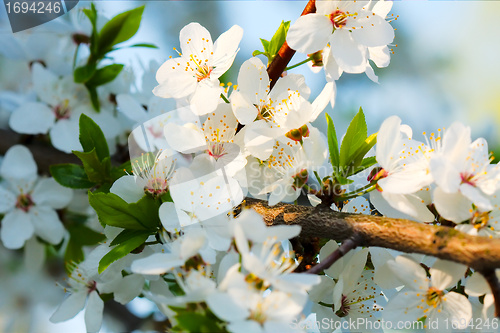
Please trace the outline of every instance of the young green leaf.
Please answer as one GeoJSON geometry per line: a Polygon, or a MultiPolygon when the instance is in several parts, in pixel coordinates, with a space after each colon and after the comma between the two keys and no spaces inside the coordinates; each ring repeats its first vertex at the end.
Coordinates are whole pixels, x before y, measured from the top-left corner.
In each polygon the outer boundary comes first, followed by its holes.
{"type": "Polygon", "coordinates": [[[127,240],[116,246],[112,249],[101,259],[99,263],[98,270],[99,274],[103,272],[107,268],[115,261],[124,257],[132,251],[142,245],[146,241],[149,236],[149,233],[138,233],[127,240]]]}
{"type": "Polygon", "coordinates": [[[327,128],[327,135],[330,157],[330,161],[334,170],[335,175],[339,175],[339,168],[340,164],[339,151],[337,137],[335,127],[331,118],[328,114],[326,114],[327,128]]]}
{"type": "Polygon", "coordinates": [[[89,180],[87,175],[83,167],[79,165],[73,164],[59,164],[55,165],[50,165],[50,172],[52,176],[57,182],[63,186],[75,189],[87,189],[92,187],[97,184],[89,180]]]}
{"type": "Polygon", "coordinates": [[[283,44],[285,42],[287,33],[290,25],[290,21],[282,21],[278,29],[274,35],[273,36],[269,44],[269,49],[268,53],[274,58],[274,57],[277,53],[283,44]]]}
{"type": "Polygon", "coordinates": [[[73,151],[73,152],[82,162],[84,168],[89,180],[96,183],[101,183],[105,182],[109,180],[110,174],[110,161],[109,157],[104,158],[103,161],[99,161],[95,148],[89,152],[85,152],[73,151]]]}
{"type": "Polygon", "coordinates": [[[142,47],[147,48],[158,49],[159,47],[153,44],[149,43],[137,43],[139,44],[134,44],[128,47],[142,47]]]}
{"type": "Polygon", "coordinates": [[[112,81],[119,75],[122,70],[124,66],[123,64],[112,64],[96,70],[93,76],[87,81],[87,85],[96,87],[108,83],[112,81]]]}
{"type": "Polygon", "coordinates": [[[142,230],[146,230],[148,229],[140,220],[137,216],[137,212],[132,212],[128,203],[126,202],[118,196],[112,193],[95,193],[89,192],[89,203],[97,213],[101,225],[108,225],[127,229],[142,230]]]}
{"type": "Polygon", "coordinates": [[[269,48],[270,42],[267,40],[260,38],[261,43],[263,46],[264,52],[262,53],[269,53],[269,48]]]}
{"type": "Polygon", "coordinates": [[[149,231],[125,229],[117,235],[110,244],[109,246],[114,246],[122,243],[137,235],[142,234],[146,234],[150,235],[152,233],[149,231]]]}
{"type": "Polygon", "coordinates": [[[368,167],[363,167],[365,168],[360,170],[360,168],[365,156],[372,147],[376,144],[377,138],[377,133],[373,133],[368,137],[356,151],[352,154],[348,172],[347,176],[357,173],[367,168],[368,167]]]}
{"type": "Polygon", "coordinates": [[[151,196],[145,195],[140,200],[135,203],[129,204],[129,209],[133,216],[135,216],[141,223],[143,225],[150,230],[157,230],[161,223],[158,212],[160,206],[160,202],[152,198],[151,196]]]}
{"type": "Polygon", "coordinates": [[[96,71],[96,68],[95,63],[91,63],[76,68],[74,71],[74,82],[79,83],[84,83],[90,80],[93,76],[96,71]]]}
{"type": "Polygon", "coordinates": [[[109,157],[109,149],[105,138],[103,133],[98,125],[89,117],[82,113],[79,120],[80,132],[79,139],[82,146],[85,152],[91,152],[94,148],[99,159],[99,161],[103,161],[107,157],[109,157]]]}
{"type": "Polygon", "coordinates": [[[341,167],[348,166],[350,165],[354,153],[361,147],[363,143],[367,138],[367,127],[364,114],[361,107],[359,111],[355,116],[351,122],[348,128],[341,145],[340,152],[340,160],[339,162],[341,167]]]}
{"type": "Polygon", "coordinates": [[[139,28],[141,22],[142,14],[144,10],[144,6],[143,6],[121,13],[114,17],[106,23],[99,33],[98,50],[99,55],[103,55],[109,51],[110,51],[113,46],[128,40],[135,35],[139,28]]]}

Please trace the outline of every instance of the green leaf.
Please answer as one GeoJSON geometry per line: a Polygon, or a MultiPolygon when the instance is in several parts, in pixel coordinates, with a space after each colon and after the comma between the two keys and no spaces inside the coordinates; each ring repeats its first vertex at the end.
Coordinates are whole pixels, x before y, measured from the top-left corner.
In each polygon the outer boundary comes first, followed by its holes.
{"type": "Polygon", "coordinates": [[[102,55],[109,51],[115,45],[128,40],[135,35],[139,28],[144,8],[143,6],[121,13],[109,20],[101,30],[99,34],[98,51],[99,55],[102,55]]]}
{"type": "Polygon", "coordinates": [[[96,87],[97,86],[103,85],[112,81],[119,75],[122,70],[124,66],[123,64],[112,64],[96,70],[94,74],[91,79],[87,81],[87,85],[96,87]]]}
{"type": "Polygon", "coordinates": [[[134,236],[116,246],[112,249],[101,259],[99,263],[98,270],[99,274],[101,273],[111,264],[117,260],[124,257],[132,251],[143,244],[147,239],[149,237],[149,233],[142,233],[134,236]]]}
{"type": "Polygon", "coordinates": [[[150,235],[151,233],[150,231],[134,230],[129,229],[125,229],[116,236],[110,244],[110,246],[114,246],[122,243],[140,234],[146,234],[150,235]]]}
{"type": "Polygon", "coordinates": [[[330,161],[334,170],[335,175],[339,174],[340,159],[339,155],[339,151],[337,137],[335,127],[331,118],[327,113],[326,115],[326,119],[328,127],[327,130],[327,134],[328,142],[330,157],[330,161]]]}
{"type": "Polygon", "coordinates": [[[370,166],[367,166],[360,170],[359,169],[365,156],[372,147],[376,144],[377,138],[377,132],[369,136],[356,151],[352,154],[348,172],[348,176],[360,172],[370,166]]]}
{"type": "Polygon", "coordinates": [[[261,52],[263,51],[256,50],[254,52],[253,50],[252,56],[254,57],[258,55],[266,55],[267,57],[267,53],[261,52]]]}
{"type": "Polygon", "coordinates": [[[348,128],[341,145],[340,152],[340,158],[339,162],[341,167],[347,166],[351,163],[353,154],[361,147],[363,143],[367,138],[367,127],[364,114],[361,107],[360,109],[351,122],[348,128]]]}
{"type": "Polygon", "coordinates": [[[272,38],[269,44],[269,49],[268,53],[274,58],[274,57],[277,53],[283,44],[285,42],[287,33],[290,25],[290,21],[284,22],[286,21],[282,21],[278,29],[272,38]]]}
{"type": "Polygon", "coordinates": [[[93,32],[96,31],[97,23],[97,11],[94,4],[92,2],[91,4],[91,8],[89,9],[85,8],[84,7],[83,12],[89,19],[93,28],[93,32]]]}
{"type": "Polygon", "coordinates": [[[179,314],[175,317],[177,324],[176,329],[179,329],[184,332],[222,332],[226,331],[216,322],[222,322],[216,318],[211,318],[206,314],[199,313],[193,312],[187,312],[179,314]]]}
{"type": "Polygon", "coordinates": [[[97,213],[99,221],[103,226],[108,225],[127,229],[142,230],[147,230],[148,228],[135,216],[137,212],[134,214],[130,209],[129,204],[118,196],[112,193],[95,193],[89,192],[89,203],[97,213]]]}
{"type": "Polygon", "coordinates": [[[94,182],[90,181],[83,167],[79,165],[73,164],[59,164],[55,165],[50,165],[50,172],[52,176],[57,182],[63,186],[75,189],[87,189],[92,187],[96,185],[94,182]]]}
{"type": "Polygon", "coordinates": [[[64,260],[67,273],[70,274],[73,268],[74,268],[73,263],[79,263],[84,260],[84,254],[82,249],[82,245],[78,243],[77,239],[73,237],[71,237],[68,242],[65,252],[64,256],[64,260]]]}
{"type": "Polygon", "coordinates": [[[131,213],[145,226],[150,230],[156,230],[161,224],[158,212],[159,212],[160,202],[152,198],[151,196],[145,195],[136,203],[129,204],[129,208],[131,213]]]}
{"type": "Polygon", "coordinates": [[[90,63],[85,65],[78,67],[74,70],[74,82],[79,83],[84,83],[88,81],[92,78],[96,71],[96,67],[95,63],[90,63]]]}
{"type": "Polygon", "coordinates": [[[105,157],[101,163],[98,158],[95,148],[89,152],[85,152],[73,151],[73,155],[74,154],[82,161],[84,168],[89,180],[96,183],[101,183],[105,182],[109,179],[110,173],[110,157],[105,157]]]}
{"type": "Polygon", "coordinates": [[[68,228],[71,237],[75,238],[75,241],[79,244],[83,246],[92,246],[97,244],[105,240],[106,240],[106,236],[103,234],[93,230],[89,228],[82,224],[74,224],[68,228]]]}
{"type": "Polygon", "coordinates": [[[134,44],[130,46],[127,47],[142,47],[149,48],[158,49],[159,47],[153,44],[149,43],[137,43],[139,44],[134,44]]]}
{"type": "Polygon", "coordinates": [[[270,42],[264,39],[260,38],[260,40],[263,46],[264,50],[263,54],[269,52],[269,48],[270,42]]]}
{"type": "Polygon", "coordinates": [[[82,146],[85,152],[91,152],[94,148],[100,161],[102,161],[107,157],[109,157],[109,151],[107,143],[103,133],[98,125],[90,118],[84,114],[82,114],[79,119],[80,133],[79,139],[82,146]]]}
{"type": "Polygon", "coordinates": [[[89,85],[86,84],[86,87],[89,93],[89,96],[93,107],[95,111],[100,112],[100,104],[98,95],[97,90],[95,86],[89,85]]]}

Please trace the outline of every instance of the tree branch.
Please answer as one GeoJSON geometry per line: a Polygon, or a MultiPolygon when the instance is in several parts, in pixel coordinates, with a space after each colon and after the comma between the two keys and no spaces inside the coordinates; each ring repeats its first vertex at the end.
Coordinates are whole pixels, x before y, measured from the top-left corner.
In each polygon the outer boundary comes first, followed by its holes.
{"type": "Polygon", "coordinates": [[[495,310],[495,316],[500,318],[500,282],[497,275],[496,274],[495,269],[490,269],[483,271],[479,271],[484,277],[488,283],[491,289],[494,298],[495,310]]]}
{"type": "Polygon", "coordinates": [[[304,273],[314,274],[318,274],[327,269],[351,250],[356,248],[359,244],[361,240],[355,233],[353,236],[347,239],[333,252],[324,260],[304,273]]]}
{"type": "Polygon", "coordinates": [[[318,237],[343,241],[355,236],[360,238],[359,246],[376,246],[400,251],[408,253],[419,253],[464,264],[478,271],[488,271],[500,267],[500,239],[493,239],[477,236],[471,236],[449,227],[429,225],[408,220],[358,214],[352,214],[335,212],[328,208],[319,206],[315,207],[299,206],[281,203],[269,208],[265,201],[255,199],[246,199],[243,205],[247,208],[252,208],[263,217],[267,225],[298,225],[302,227],[301,236],[318,237]]]}
{"type": "MultiPolygon", "coordinates": [[[[270,89],[272,89],[275,84],[282,74],[286,68],[291,59],[294,55],[296,51],[292,49],[288,46],[286,40],[281,47],[277,54],[267,69],[268,74],[270,79],[270,89]]],[[[300,16],[316,12],[315,0],[310,0],[307,4],[300,16]]]]}

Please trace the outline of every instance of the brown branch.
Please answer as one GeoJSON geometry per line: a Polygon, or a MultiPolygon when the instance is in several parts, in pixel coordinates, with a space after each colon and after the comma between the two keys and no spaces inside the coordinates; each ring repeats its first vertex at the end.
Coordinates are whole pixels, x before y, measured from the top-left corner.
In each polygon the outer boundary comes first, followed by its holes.
{"type": "Polygon", "coordinates": [[[356,248],[359,244],[361,240],[355,233],[353,236],[347,239],[333,252],[324,260],[304,273],[314,274],[318,274],[327,269],[351,250],[356,248]]]}
{"type": "MultiPolygon", "coordinates": [[[[286,68],[291,59],[294,55],[296,51],[292,49],[288,46],[286,40],[271,63],[268,67],[267,70],[270,80],[270,89],[272,89],[275,84],[282,74],[286,68]]],[[[300,16],[316,12],[315,0],[310,0],[307,4],[300,16]]]]}
{"type": "Polygon", "coordinates": [[[488,283],[491,289],[494,298],[495,310],[495,316],[500,318],[500,282],[497,275],[496,274],[495,269],[490,269],[483,271],[479,271],[484,277],[488,283]]]}
{"type": "Polygon", "coordinates": [[[245,207],[254,209],[262,216],[268,225],[298,225],[302,227],[301,236],[318,237],[343,241],[354,236],[360,237],[360,246],[376,246],[400,251],[408,253],[419,253],[463,264],[479,271],[487,271],[500,267],[500,239],[493,239],[477,236],[471,236],[449,227],[428,225],[408,220],[358,214],[351,214],[334,212],[327,207],[307,207],[281,203],[269,208],[265,201],[254,199],[245,199],[245,207]]]}

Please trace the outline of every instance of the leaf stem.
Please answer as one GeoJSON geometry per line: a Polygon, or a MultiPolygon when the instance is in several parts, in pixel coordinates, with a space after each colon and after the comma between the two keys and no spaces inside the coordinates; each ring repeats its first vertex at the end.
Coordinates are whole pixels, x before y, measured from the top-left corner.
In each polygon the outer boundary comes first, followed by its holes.
{"type": "Polygon", "coordinates": [[[287,71],[294,68],[298,67],[312,60],[313,59],[312,57],[308,57],[308,58],[298,63],[291,66],[285,68],[285,71],[287,71]]]}

